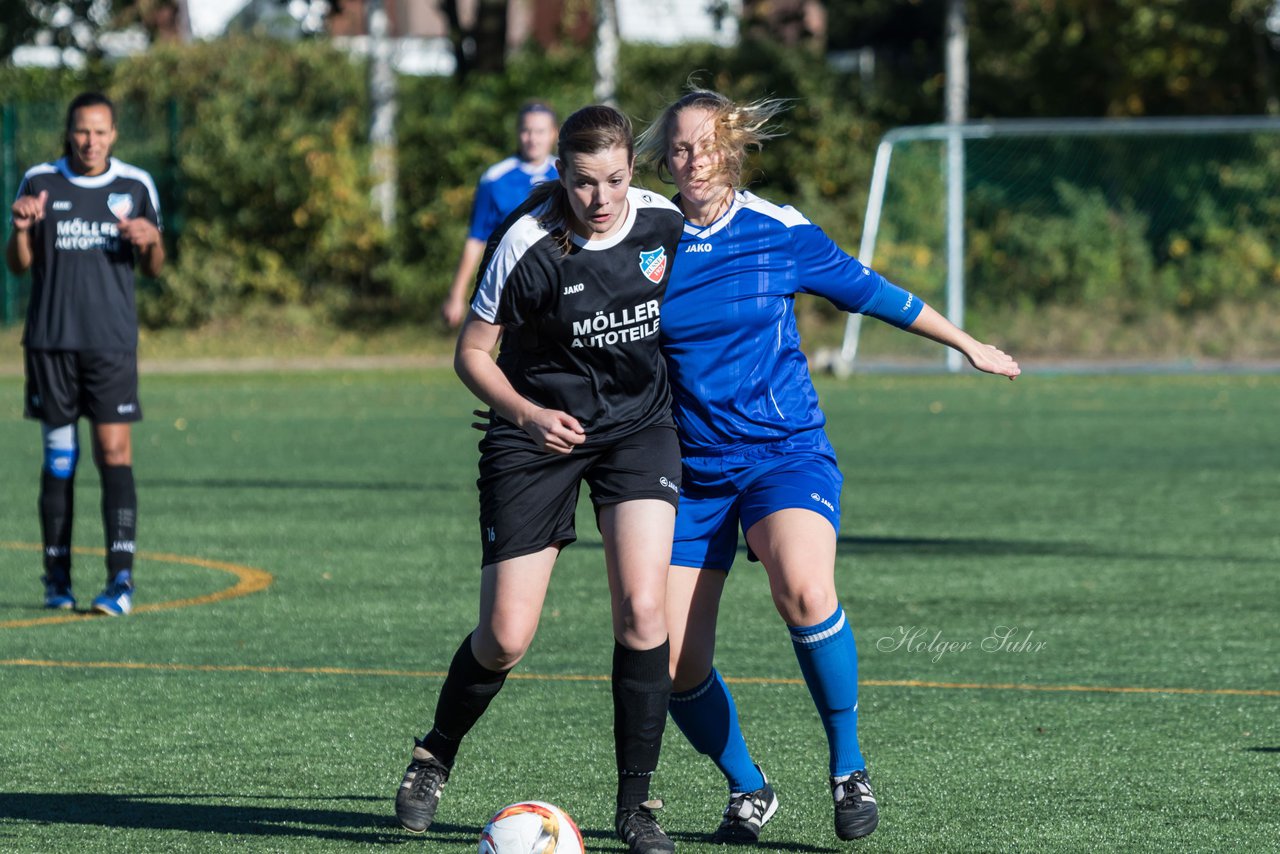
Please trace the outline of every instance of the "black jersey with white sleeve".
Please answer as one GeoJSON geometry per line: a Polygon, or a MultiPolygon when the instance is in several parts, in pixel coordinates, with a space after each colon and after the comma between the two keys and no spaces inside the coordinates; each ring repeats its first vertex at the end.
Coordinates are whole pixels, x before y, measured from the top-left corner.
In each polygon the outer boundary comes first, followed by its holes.
{"type": "Polygon", "coordinates": [[[119,234],[119,221],[143,217],[160,228],[160,206],[154,181],[146,171],[113,158],[105,172],[95,176],[77,175],[64,158],[28,169],[19,187],[17,197],[48,192],[44,216],[30,228],[33,249],[32,286],[22,344],[31,349],[62,350],[135,351],[138,337],[134,274],[136,255],[133,245],[119,234]]]}
{"type": "MultiPolygon", "coordinates": [[[[606,444],[658,423],[671,423],[671,402],[665,363],[659,349],[661,307],[684,222],[679,210],[661,195],[632,187],[627,194],[628,210],[618,232],[604,239],[588,240],[573,235],[567,255],[560,246],[565,224],[546,222],[547,204],[525,206],[514,214],[491,239],[470,308],[481,318],[504,327],[497,363],[517,391],[537,405],[569,413],[582,424],[588,445],[606,444]]],[[[510,432],[513,426],[496,416],[490,430],[491,439],[510,432]]]]}

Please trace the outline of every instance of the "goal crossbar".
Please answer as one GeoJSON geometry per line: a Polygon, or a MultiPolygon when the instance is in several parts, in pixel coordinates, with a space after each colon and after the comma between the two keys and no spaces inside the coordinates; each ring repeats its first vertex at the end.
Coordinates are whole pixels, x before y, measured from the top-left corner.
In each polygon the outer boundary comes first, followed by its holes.
{"type": "MultiPolygon", "coordinates": [[[[1280,132],[1280,116],[1201,117],[1104,119],[1022,119],[899,127],[886,132],[877,148],[858,258],[865,265],[872,267],[894,145],[918,141],[938,141],[947,143],[947,202],[946,211],[947,251],[946,315],[958,327],[964,327],[964,142],[1001,137],[1175,136],[1184,135],[1268,133],[1280,132]]],[[[833,366],[838,373],[850,373],[856,360],[862,315],[852,313],[847,320],[842,342],[833,366]]],[[[946,369],[955,372],[962,367],[960,353],[946,349],[946,369]]]]}

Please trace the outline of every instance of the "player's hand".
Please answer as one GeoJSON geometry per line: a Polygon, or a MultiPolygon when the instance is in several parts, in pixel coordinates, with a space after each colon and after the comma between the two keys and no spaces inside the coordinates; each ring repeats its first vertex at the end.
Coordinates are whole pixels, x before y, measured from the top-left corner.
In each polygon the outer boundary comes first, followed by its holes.
{"type": "Polygon", "coordinates": [[[486,433],[490,425],[490,419],[492,415],[492,410],[485,410],[477,409],[472,412],[473,418],[482,419],[471,423],[472,428],[486,433]]]}
{"type": "Polygon", "coordinates": [[[160,233],[157,227],[146,218],[135,218],[131,219],[120,219],[119,224],[119,230],[120,236],[127,240],[140,250],[145,250],[160,241],[160,233]]]}
{"type": "Polygon", "coordinates": [[[441,310],[442,317],[449,328],[457,328],[460,324],[467,312],[466,300],[460,295],[455,297],[451,291],[443,304],[441,310]]]}
{"type": "Polygon", "coordinates": [[[1017,362],[1007,354],[992,345],[980,344],[977,349],[966,354],[973,367],[984,372],[1007,377],[1011,380],[1020,375],[1020,368],[1017,362]]]}
{"type": "Polygon", "coordinates": [[[44,218],[48,194],[47,190],[41,192],[38,196],[28,195],[17,198],[11,207],[11,214],[14,227],[19,231],[26,231],[36,222],[44,218]]]}
{"type": "Polygon", "coordinates": [[[578,421],[572,416],[562,411],[547,409],[539,409],[520,426],[540,447],[549,452],[567,455],[576,447],[586,442],[585,432],[578,421]]]}

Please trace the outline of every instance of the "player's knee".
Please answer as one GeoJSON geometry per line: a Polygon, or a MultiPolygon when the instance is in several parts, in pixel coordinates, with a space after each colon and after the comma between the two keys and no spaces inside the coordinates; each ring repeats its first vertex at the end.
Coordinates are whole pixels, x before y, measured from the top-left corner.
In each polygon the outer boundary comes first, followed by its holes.
{"type": "Polygon", "coordinates": [[[57,479],[66,480],[73,478],[77,467],[79,452],[75,424],[55,428],[43,427],[44,441],[44,470],[57,479]]]}
{"type": "Polygon", "coordinates": [[[619,616],[620,639],[629,647],[639,649],[648,649],[661,643],[667,639],[667,631],[665,603],[662,597],[642,592],[625,597],[619,605],[619,616]]]}
{"type": "Polygon", "coordinates": [[[838,603],[835,591],[823,584],[802,584],[780,591],[775,596],[775,604],[780,615],[788,625],[797,626],[815,625],[830,617],[838,603]]]}
{"type": "Polygon", "coordinates": [[[472,649],[478,662],[487,669],[495,671],[505,671],[514,667],[524,656],[533,638],[525,633],[499,630],[477,637],[472,649]]]}
{"type": "Polygon", "coordinates": [[[129,443],[111,443],[100,445],[100,457],[102,465],[115,467],[132,465],[131,450],[129,443]]]}

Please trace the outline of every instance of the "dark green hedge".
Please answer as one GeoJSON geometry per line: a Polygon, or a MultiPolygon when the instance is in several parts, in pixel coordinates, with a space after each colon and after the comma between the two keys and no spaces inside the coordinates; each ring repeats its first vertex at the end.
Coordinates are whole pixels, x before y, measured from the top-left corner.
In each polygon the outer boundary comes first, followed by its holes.
{"type": "MultiPolygon", "coordinates": [[[[367,67],[322,41],[298,43],[232,39],[184,46],[162,46],[113,68],[103,83],[129,116],[149,116],[121,133],[164,186],[174,252],[165,276],[139,300],[143,320],[152,326],[197,325],[265,305],[301,306],[342,322],[431,321],[452,277],[463,241],[475,181],[482,170],[514,149],[514,111],[529,97],[543,98],[566,114],[591,100],[592,58],[583,50],[529,51],[512,57],[503,75],[472,75],[464,89],[448,78],[402,78],[398,95],[399,194],[395,232],[385,230],[370,199],[367,67]]],[[[1133,314],[1150,304],[1186,313],[1268,295],[1280,280],[1276,230],[1280,207],[1269,191],[1278,164],[1274,144],[1218,148],[1184,167],[1141,175],[1137,192],[1118,191],[1115,176],[1075,183],[1046,173],[1041,158],[1010,157],[990,174],[970,174],[969,272],[974,306],[1096,305],[1133,314]],[[1183,227],[1171,228],[1159,218],[1163,200],[1195,196],[1196,213],[1183,227]],[[1035,211],[1021,209],[1008,188],[1043,183],[1035,211]]],[[[750,163],[752,187],[768,198],[795,205],[852,252],[858,245],[875,147],[885,129],[869,111],[856,79],[836,73],[811,53],[753,43],[734,50],[698,45],[669,48],[624,46],[619,104],[642,128],[693,81],[745,100],[768,96],[795,99],[784,120],[788,132],[750,163]]],[[[916,163],[904,155],[894,165],[896,226],[885,226],[874,263],[891,277],[928,295],[941,284],[941,196],[935,153],[916,163]]],[[[8,71],[2,79],[17,100],[63,99],[91,82],[73,75],[8,71]]],[[[655,176],[641,175],[640,182],[657,188],[655,176]]]]}

